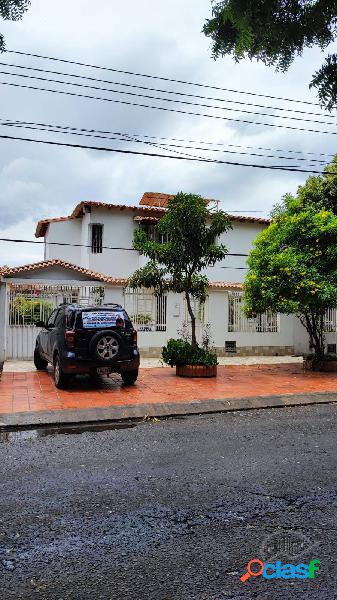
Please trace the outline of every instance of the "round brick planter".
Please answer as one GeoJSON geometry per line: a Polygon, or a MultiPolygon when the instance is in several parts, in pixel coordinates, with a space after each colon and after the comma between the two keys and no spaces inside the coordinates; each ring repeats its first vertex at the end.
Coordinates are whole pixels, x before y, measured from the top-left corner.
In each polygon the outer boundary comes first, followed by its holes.
{"type": "Polygon", "coordinates": [[[176,375],[182,377],[200,377],[204,378],[211,377],[215,377],[217,374],[217,365],[212,366],[196,365],[176,365],[176,375]]]}

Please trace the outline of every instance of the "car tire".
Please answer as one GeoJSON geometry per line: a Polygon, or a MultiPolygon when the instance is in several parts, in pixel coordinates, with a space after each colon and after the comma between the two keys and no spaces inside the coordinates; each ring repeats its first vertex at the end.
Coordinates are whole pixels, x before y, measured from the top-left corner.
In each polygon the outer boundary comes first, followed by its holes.
{"type": "Polygon", "coordinates": [[[41,357],[40,352],[38,347],[37,345],[34,351],[34,364],[37,370],[46,370],[46,369],[48,365],[48,361],[47,361],[41,357]]]}
{"type": "Polygon", "coordinates": [[[115,362],[118,358],[122,350],[123,342],[120,336],[116,333],[109,330],[104,330],[94,335],[90,342],[89,347],[90,354],[95,361],[103,365],[109,365],[115,362]]]}
{"type": "Polygon", "coordinates": [[[129,385],[133,385],[136,381],[138,377],[138,369],[133,369],[135,370],[132,370],[121,372],[121,376],[123,380],[124,384],[129,385]]]}
{"type": "Polygon", "coordinates": [[[63,371],[61,365],[60,359],[58,354],[56,354],[54,360],[54,380],[55,386],[59,389],[65,389],[68,385],[70,377],[70,376],[63,371]]]}

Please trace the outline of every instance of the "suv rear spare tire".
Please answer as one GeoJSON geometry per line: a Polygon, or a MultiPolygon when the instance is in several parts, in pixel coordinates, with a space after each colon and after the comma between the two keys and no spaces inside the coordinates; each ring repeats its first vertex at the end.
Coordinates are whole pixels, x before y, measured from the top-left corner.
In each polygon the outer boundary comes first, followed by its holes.
{"type": "Polygon", "coordinates": [[[89,346],[90,353],[94,360],[106,365],[110,364],[116,361],[121,351],[123,342],[120,336],[116,333],[109,330],[104,330],[94,335],[91,340],[89,346]]]}

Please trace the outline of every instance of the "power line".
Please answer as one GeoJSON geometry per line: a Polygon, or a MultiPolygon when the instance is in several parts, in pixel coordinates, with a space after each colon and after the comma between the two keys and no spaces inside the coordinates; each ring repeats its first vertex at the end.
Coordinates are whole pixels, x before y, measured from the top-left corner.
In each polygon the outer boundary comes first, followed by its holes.
{"type": "MultiPolygon", "coordinates": [[[[283,160],[293,160],[309,162],[313,163],[326,164],[326,161],[316,159],[308,158],[291,157],[261,154],[257,153],[227,150],[216,148],[213,149],[193,146],[184,146],[166,143],[163,146],[156,143],[134,138],[132,134],[125,134],[124,138],[103,135],[91,133],[83,133],[83,129],[79,130],[74,127],[64,127],[59,125],[47,124],[30,123],[18,121],[2,122],[4,120],[0,118],[0,126],[19,128],[56,133],[62,133],[66,135],[74,135],[102,139],[126,142],[131,141],[137,143],[146,144],[174,152],[173,148],[179,148],[185,150],[194,150],[206,152],[214,152],[226,154],[235,154],[266,158],[275,158],[283,160]]],[[[182,154],[188,156],[192,156],[184,152],[177,152],[177,154],[182,154]]],[[[196,158],[204,158],[202,157],[193,157],[196,158]]]]}
{"type": "MultiPolygon", "coordinates": [[[[88,133],[97,133],[97,134],[117,136],[128,139],[120,141],[127,141],[131,138],[135,141],[143,141],[135,138],[145,138],[147,139],[190,143],[211,145],[224,147],[239,148],[265,151],[291,153],[294,154],[304,154],[312,156],[325,156],[331,158],[335,155],[333,154],[318,153],[298,151],[287,149],[278,149],[259,147],[246,146],[235,144],[229,144],[214,142],[176,138],[172,138],[125,132],[119,132],[81,128],[74,127],[69,125],[65,126],[52,124],[40,123],[11,119],[6,119],[2,118],[0,121],[6,122],[6,125],[10,126],[18,124],[45,127],[53,127],[59,129],[69,130],[69,132],[76,131],[88,133]]],[[[203,150],[216,150],[211,148],[199,148],[203,150]]],[[[278,158],[291,159],[293,157],[276,157],[278,158]]],[[[108,139],[120,139],[117,137],[115,138],[105,138],[108,139]]],[[[312,160],[308,158],[306,159],[298,159],[301,160],[312,160]]],[[[324,163],[327,161],[318,161],[324,163]]],[[[313,162],[317,162],[315,159],[313,162]]],[[[230,152],[234,154],[235,152],[230,152]]]]}
{"type": "MultiPolygon", "coordinates": [[[[125,154],[129,154],[178,160],[183,160],[197,162],[201,162],[217,164],[223,164],[237,166],[241,166],[265,169],[317,174],[322,174],[322,172],[317,170],[273,165],[260,165],[248,163],[201,158],[196,158],[181,156],[176,156],[153,153],[148,153],[132,150],[101,147],[61,142],[42,140],[5,135],[0,135],[0,139],[6,139],[30,142],[64,147],[77,148],[100,151],[125,154]]],[[[337,172],[325,171],[325,175],[337,175],[337,172]]]]}
{"type": "MultiPolygon", "coordinates": [[[[79,244],[70,243],[64,242],[49,242],[37,240],[18,239],[12,238],[0,238],[0,241],[15,243],[24,243],[44,245],[49,245],[58,246],[91,248],[91,245],[79,244]]],[[[102,249],[113,250],[117,250],[139,252],[134,248],[120,247],[102,246],[102,249]]],[[[226,256],[244,257],[248,257],[248,254],[234,253],[227,253],[226,256]]]]}
{"type": "Polygon", "coordinates": [[[44,82],[53,83],[95,90],[132,96],[138,98],[144,98],[157,101],[182,104],[194,107],[208,108],[212,109],[243,113],[250,115],[264,116],[274,118],[318,124],[336,126],[337,124],[332,122],[328,122],[285,115],[276,115],[262,112],[250,111],[240,108],[224,107],[200,103],[192,102],[185,100],[179,100],[171,98],[164,98],[145,94],[126,91],[116,90],[85,84],[63,81],[56,79],[47,78],[36,76],[27,75],[20,73],[11,73],[7,71],[0,71],[0,74],[28,79],[32,79],[44,82]]]}
{"type": "Polygon", "coordinates": [[[272,127],[277,128],[313,133],[337,135],[337,132],[308,129],[290,126],[291,125],[280,125],[273,123],[267,123],[247,120],[230,117],[226,117],[218,115],[212,115],[205,113],[192,112],[179,109],[174,109],[160,106],[150,105],[111,98],[101,97],[61,90],[57,90],[53,89],[14,83],[12,82],[0,82],[0,84],[25,89],[30,89],[38,91],[43,91],[71,96],[103,101],[144,108],[156,109],[162,111],[203,117],[234,122],[272,127]]]}
{"type": "MultiPolygon", "coordinates": [[[[168,94],[205,100],[209,100],[229,103],[271,110],[290,112],[306,115],[330,118],[337,118],[336,116],[329,114],[311,112],[295,109],[282,107],[261,105],[243,101],[212,97],[171,90],[156,88],[123,82],[106,80],[88,76],[71,73],[66,73],[61,71],[57,71],[9,63],[0,62],[0,65],[15,68],[68,77],[79,79],[83,79],[96,82],[127,87],[168,94]]],[[[1,72],[5,74],[20,76],[18,73],[13,73],[1,72]]],[[[111,91],[115,93],[123,93],[117,90],[104,90],[107,91],[111,91]]],[[[65,83],[68,85],[76,85],[70,82],[57,82],[60,83],[65,83]]],[[[101,88],[93,87],[92,89],[105,89],[101,88]]],[[[253,114],[264,114],[259,112],[258,112],[253,114]]],[[[91,87],[87,86],[81,85],[81,87],[91,87]]],[[[38,79],[38,77],[30,77],[33,78],[38,79]]],[[[144,96],[148,97],[152,96],[144,96]]]]}
{"type": "Polygon", "coordinates": [[[302,100],[275,96],[246,91],[227,88],[224,88],[217,86],[192,82],[165,77],[129,71],[108,67],[93,65],[77,61],[47,56],[26,52],[14,50],[6,50],[9,53],[36,58],[41,58],[45,60],[50,60],[58,62],[102,70],[129,75],[172,82],[187,85],[192,85],[198,87],[211,89],[228,92],[248,95],[265,98],[285,101],[316,106],[320,106],[318,103],[302,100]]]}

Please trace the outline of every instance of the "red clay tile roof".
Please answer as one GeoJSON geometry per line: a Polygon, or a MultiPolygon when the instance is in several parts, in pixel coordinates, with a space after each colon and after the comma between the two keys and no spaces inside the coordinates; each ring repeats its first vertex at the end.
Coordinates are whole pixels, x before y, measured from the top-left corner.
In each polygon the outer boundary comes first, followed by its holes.
{"type": "Polygon", "coordinates": [[[79,218],[83,216],[85,207],[94,208],[116,209],[122,211],[133,211],[141,214],[155,215],[159,218],[165,211],[165,209],[156,207],[151,207],[135,206],[120,204],[114,204],[90,201],[88,202],[82,202],[75,206],[73,211],[69,216],[53,218],[41,220],[37,223],[35,237],[43,237],[46,233],[50,222],[55,222],[79,218]]]}
{"type": "MultiPolygon", "coordinates": [[[[74,271],[88,277],[111,285],[126,287],[128,279],[126,278],[115,278],[108,275],[86,269],[86,268],[58,259],[48,260],[16,267],[12,267],[4,266],[0,267],[0,278],[13,277],[32,271],[46,269],[50,267],[59,267],[74,271]]],[[[242,283],[227,282],[210,282],[209,287],[217,289],[233,289],[242,290],[242,283]]]]}
{"type": "Polygon", "coordinates": [[[132,219],[136,222],[152,222],[157,223],[160,219],[160,217],[150,216],[145,215],[141,216],[137,215],[139,216],[136,216],[132,219]]]}
{"type": "MultiPolygon", "coordinates": [[[[170,199],[174,198],[174,195],[170,194],[157,193],[153,192],[145,192],[142,197],[140,201],[140,205],[149,207],[153,208],[157,207],[166,208],[170,199]]],[[[232,215],[229,213],[230,218],[234,221],[251,222],[256,222],[265,224],[269,224],[272,220],[268,218],[256,217],[245,216],[239,215],[232,215]]],[[[215,200],[205,198],[206,202],[210,203],[215,200]]]]}
{"type": "Polygon", "coordinates": [[[221,282],[211,282],[209,283],[209,287],[213,289],[229,289],[242,290],[243,286],[243,284],[242,283],[234,282],[223,282],[219,281],[221,282]]]}
{"type": "MultiPolygon", "coordinates": [[[[72,213],[68,216],[47,219],[41,220],[37,223],[35,235],[37,237],[44,237],[48,229],[49,223],[79,218],[83,216],[85,208],[95,208],[116,209],[122,211],[131,211],[136,212],[136,216],[140,216],[145,215],[160,218],[161,215],[165,213],[165,208],[158,206],[147,206],[143,205],[133,206],[121,204],[113,204],[101,202],[87,201],[89,202],[82,202],[76,205],[72,213]]],[[[255,223],[268,224],[272,221],[267,218],[233,215],[229,214],[231,221],[242,222],[248,222],[255,223]]],[[[143,202],[144,197],[166,196],[169,200],[174,195],[150,193],[148,192],[143,195],[141,202],[143,202]]]]}
{"type": "Polygon", "coordinates": [[[50,267],[59,267],[74,271],[90,278],[114,285],[126,285],[128,279],[124,278],[115,278],[98,272],[92,271],[74,264],[58,259],[48,260],[16,267],[0,267],[0,277],[8,277],[19,276],[24,273],[37,270],[46,269],[50,267]]]}

